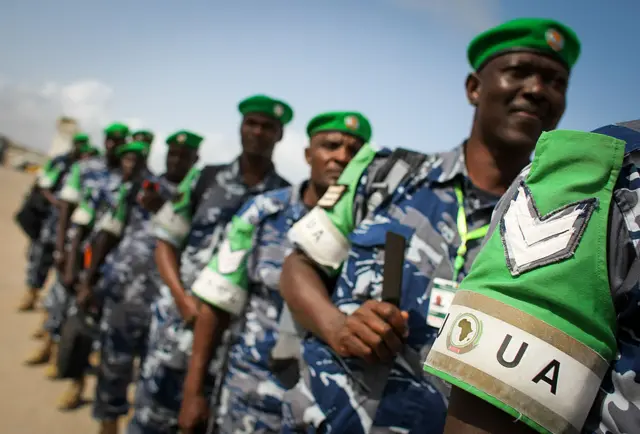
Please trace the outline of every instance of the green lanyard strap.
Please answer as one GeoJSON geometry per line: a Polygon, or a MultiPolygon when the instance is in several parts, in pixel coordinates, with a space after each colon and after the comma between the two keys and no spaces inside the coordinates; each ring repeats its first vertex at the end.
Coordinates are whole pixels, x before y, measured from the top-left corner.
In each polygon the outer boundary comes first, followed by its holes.
{"type": "Polygon", "coordinates": [[[455,185],[455,192],[458,204],[457,223],[457,227],[461,242],[456,254],[456,257],[454,261],[453,282],[457,281],[458,276],[464,265],[467,251],[467,242],[472,240],[481,239],[488,233],[489,225],[484,226],[468,232],[466,216],[464,206],[464,198],[462,190],[459,185],[455,185]]]}

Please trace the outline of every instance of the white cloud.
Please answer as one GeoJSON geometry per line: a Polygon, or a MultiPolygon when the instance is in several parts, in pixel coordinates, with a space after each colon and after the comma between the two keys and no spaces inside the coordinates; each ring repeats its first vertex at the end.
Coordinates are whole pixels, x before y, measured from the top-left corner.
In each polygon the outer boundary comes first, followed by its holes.
{"type": "MultiPolygon", "coordinates": [[[[158,172],[163,172],[165,153],[164,139],[171,132],[155,127],[151,119],[145,119],[143,114],[134,118],[121,117],[110,109],[110,103],[116,96],[114,90],[108,85],[97,80],[86,80],[65,84],[50,82],[39,85],[34,85],[12,82],[0,75],[0,134],[28,147],[47,152],[52,144],[56,129],[56,120],[61,116],[70,116],[77,120],[81,129],[89,133],[97,145],[101,144],[103,127],[114,120],[126,122],[132,129],[148,128],[156,133],[156,139],[150,158],[151,167],[158,172]]],[[[307,144],[307,136],[299,132],[287,129],[284,139],[277,146],[274,158],[277,171],[292,182],[298,182],[308,176],[308,168],[304,160],[304,149],[307,144]]],[[[227,137],[218,133],[202,131],[206,139],[201,149],[201,164],[229,162],[240,153],[239,137],[227,137]]]]}
{"type": "Polygon", "coordinates": [[[113,90],[105,84],[95,80],[85,80],[65,85],[49,82],[39,86],[11,82],[7,80],[0,80],[0,132],[15,141],[31,148],[47,152],[52,143],[56,129],[56,120],[61,116],[69,116],[75,118],[80,124],[82,128],[97,137],[102,127],[108,120],[108,105],[113,95],[113,90]]]}
{"type": "Polygon", "coordinates": [[[501,22],[500,7],[500,0],[390,0],[391,2],[401,6],[423,11],[431,15],[438,20],[447,20],[451,25],[455,25],[473,32],[479,32],[487,29],[501,22]]]}

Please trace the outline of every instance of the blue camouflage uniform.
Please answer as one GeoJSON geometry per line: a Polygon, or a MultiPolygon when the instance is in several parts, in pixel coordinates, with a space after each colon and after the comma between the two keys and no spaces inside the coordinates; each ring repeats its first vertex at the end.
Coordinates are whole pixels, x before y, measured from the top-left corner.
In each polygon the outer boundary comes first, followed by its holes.
{"type": "MultiPolygon", "coordinates": [[[[562,412],[576,414],[589,410],[583,429],[572,426],[570,418],[562,418],[561,422],[567,426],[564,432],[579,432],[583,434],[630,434],[640,432],[640,317],[640,241],[640,119],[600,128],[594,132],[626,140],[626,145],[621,167],[611,163],[615,158],[601,164],[608,169],[602,179],[590,181],[583,173],[585,192],[578,189],[577,195],[588,198],[594,194],[595,186],[603,185],[614,169],[621,168],[616,178],[612,178],[612,188],[606,193],[612,195],[609,207],[606,239],[599,236],[606,251],[605,257],[594,259],[605,264],[606,269],[595,274],[605,273],[604,281],[610,286],[599,294],[606,298],[585,302],[594,306],[592,326],[609,311],[614,311],[612,332],[617,350],[611,363],[602,356],[597,356],[609,365],[599,387],[593,391],[594,401],[589,401],[591,391],[582,384],[574,391],[582,402],[561,402],[562,412]],[[592,403],[591,409],[582,409],[580,405],[592,403]],[[609,302],[609,292],[613,304],[608,307],[609,302]]],[[[512,209],[520,196],[534,201],[530,206],[541,216],[537,203],[545,204],[546,197],[542,190],[535,190],[540,194],[535,197],[523,188],[531,179],[529,175],[537,170],[535,159],[533,164],[524,169],[496,207],[488,237],[499,242],[488,244],[478,258],[477,265],[485,270],[470,274],[477,280],[478,274],[489,275],[487,257],[494,252],[499,257],[495,247],[499,245],[502,267],[509,268],[524,262],[522,258],[515,261],[505,239],[505,222],[508,211],[512,209]]],[[[532,324],[530,317],[537,321],[535,314],[524,313],[521,306],[534,305],[544,306],[544,311],[550,312],[549,318],[557,317],[575,325],[581,320],[578,306],[564,306],[562,297],[554,299],[551,293],[557,292],[552,283],[547,294],[540,291],[533,294],[526,282],[511,286],[507,280],[503,282],[496,281],[496,294],[504,294],[519,302],[520,315],[515,325],[532,324]]],[[[542,282],[544,288],[549,284],[544,273],[547,268],[578,261],[576,250],[580,244],[577,242],[571,245],[572,253],[559,259],[535,256],[535,266],[519,269],[518,278],[530,276],[529,282],[542,282]]],[[[518,412],[531,411],[530,415],[537,414],[549,415],[544,422],[554,421],[553,415],[559,413],[558,408],[540,400],[539,396],[534,400],[525,392],[518,396],[518,412]],[[538,405],[545,413],[531,410],[538,405]]],[[[546,170],[572,171],[576,162],[576,152],[564,154],[564,162],[551,161],[547,156],[546,170]]],[[[563,361],[562,369],[559,364],[556,379],[557,393],[553,391],[554,396],[561,396],[569,371],[563,361]]],[[[433,371],[447,372],[445,366],[454,367],[465,372],[470,372],[468,367],[463,366],[457,358],[450,364],[442,364],[433,371]]],[[[549,353],[537,352],[533,353],[534,367],[543,366],[549,359],[549,353]]],[[[521,383],[531,378],[525,370],[520,370],[509,381],[521,383]]],[[[587,146],[599,146],[606,150],[603,140],[587,143],[583,136],[579,143],[587,146]]],[[[492,336],[490,325],[485,322],[482,332],[482,341],[492,336]]],[[[549,384],[540,381],[540,389],[522,389],[529,393],[543,390],[548,394],[549,384]]],[[[599,246],[589,246],[591,252],[583,256],[591,259],[598,256],[599,246]]],[[[562,208],[578,206],[585,201],[576,201],[577,196],[564,200],[570,202],[562,208]]],[[[592,297],[594,293],[573,287],[579,297],[592,297]]],[[[502,297],[500,313],[515,308],[505,302],[507,298],[502,297]]],[[[543,215],[545,220],[559,214],[554,200],[553,210],[543,215]]],[[[594,165],[602,161],[593,159],[593,154],[580,147],[580,152],[590,155],[584,160],[592,159],[594,165]]],[[[459,387],[464,383],[469,384],[469,379],[461,374],[456,380],[459,387]]],[[[549,342],[553,342],[555,327],[545,331],[549,342]]],[[[440,352],[434,350],[426,365],[435,366],[433,361],[440,352]]],[[[485,378],[488,374],[479,368],[473,375],[477,378],[485,378]]],[[[475,294],[478,289],[475,283],[466,283],[472,286],[464,293],[475,294]]],[[[512,385],[503,382],[499,390],[510,392],[512,385]]],[[[485,398],[494,394],[478,387],[474,393],[484,393],[485,398]]],[[[601,159],[603,155],[612,156],[613,147],[602,154],[594,154],[601,159]]],[[[568,143],[551,141],[547,146],[554,147],[568,143]]],[[[593,336],[597,336],[595,327],[584,329],[593,336]]],[[[480,295],[490,301],[489,291],[484,290],[480,295]]],[[[536,151],[541,153],[540,161],[545,158],[539,142],[536,151]]],[[[585,228],[576,227],[574,233],[585,234],[585,228]]],[[[524,366],[524,358],[518,353],[518,364],[524,366]]],[[[526,342],[522,335],[514,338],[515,342],[526,342]]],[[[539,424],[536,432],[550,432],[539,424]]],[[[515,351],[510,350],[508,360],[514,360],[515,351]]],[[[547,196],[555,196],[553,188],[546,191],[547,196]]],[[[514,333],[512,328],[505,328],[504,333],[514,333]]],[[[575,349],[583,344],[576,339],[575,349]]],[[[519,230],[523,233],[527,228],[524,224],[519,230]]],[[[555,254],[557,246],[547,252],[555,254]]],[[[562,330],[563,336],[570,336],[567,331],[562,330]]],[[[448,333],[442,333],[440,337],[448,338],[448,333]]],[[[539,225],[534,233],[538,234],[541,230],[539,225]]],[[[552,240],[554,235],[548,236],[544,240],[552,240]]],[[[464,281],[460,289],[467,289],[464,281]]],[[[505,403],[513,408],[514,403],[505,403]]],[[[577,132],[556,132],[574,134],[577,132]]],[[[568,387],[575,387],[573,381],[568,387]]],[[[448,324],[456,324],[454,319],[448,324]]],[[[479,313],[484,311],[478,307],[479,313]]],[[[550,344],[549,348],[557,348],[550,344]]],[[[558,190],[563,191],[559,185],[558,190]]]]}
{"type": "MultiPolygon", "coordinates": [[[[177,202],[166,204],[154,217],[154,232],[157,238],[170,243],[180,251],[180,273],[183,286],[190,295],[192,285],[199,273],[209,262],[224,234],[224,229],[238,210],[247,199],[264,192],[290,185],[274,171],[269,172],[261,184],[248,188],[243,182],[238,159],[230,164],[219,167],[214,180],[199,199],[192,196],[199,177],[199,172],[195,170],[195,176],[189,176],[179,185],[177,202]]],[[[147,353],[136,390],[135,412],[128,429],[128,433],[173,433],[177,431],[177,418],[182,398],[182,386],[191,350],[193,332],[183,321],[168,288],[164,285],[161,289],[161,298],[153,305],[147,353]]],[[[212,365],[219,369],[224,352],[222,346],[212,365]]]]}
{"type": "MultiPolygon", "coordinates": [[[[75,231],[77,225],[89,226],[102,216],[108,208],[103,206],[96,210],[92,208],[91,203],[105,203],[109,202],[101,199],[102,195],[109,192],[111,206],[115,205],[117,194],[121,181],[120,169],[111,169],[107,166],[106,161],[103,157],[95,157],[77,162],[73,167],[60,192],[60,199],[77,206],[71,218],[68,236],[71,237],[75,231]]],[[[58,277],[48,292],[45,304],[48,314],[45,328],[55,340],[58,340],[63,323],[69,312],[69,308],[73,309],[69,290],[65,287],[58,277]]],[[[87,236],[82,246],[87,246],[91,237],[87,236]]]]}
{"type": "MultiPolygon", "coordinates": [[[[104,299],[100,341],[102,354],[97,376],[97,382],[93,413],[94,417],[99,420],[114,420],[128,413],[127,388],[133,377],[134,360],[137,355],[142,361],[145,355],[152,304],[158,298],[161,279],[154,261],[154,251],[156,240],[151,231],[151,214],[136,203],[128,209],[129,217],[125,218],[121,207],[126,207],[125,200],[130,184],[121,189],[116,215],[111,215],[117,222],[107,218],[104,226],[98,229],[106,230],[121,239],[109,256],[109,260],[103,269],[100,284],[104,299]]],[[[158,183],[160,195],[167,201],[171,200],[176,192],[177,185],[170,182],[164,176],[157,178],[149,175],[143,177],[149,181],[158,183]]]]}
{"type": "Polygon", "coordinates": [[[393,154],[385,149],[376,152],[371,146],[364,146],[346,168],[336,186],[328,190],[317,206],[290,230],[291,239],[312,259],[334,276],[341,269],[332,297],[334,304],[348,316],[369,299],[381,300],[385,238],[387,231],[395,232],[407,239],[399,309],[408,312],[409,333],[404,349],[387,370],[384,366],[369,367],[364,360],[340,357],[324,342],[310,335],[303,340],[303,360],[298,385],[285,393],[283,406],[284,432],[376,433],[401,432],[441,433],[443,430],[449,390],[442,382],[422,374],[421,361],[435,339],[438,329],[428,317],[432,289],[435,278],[459,281],[467,272],[481,244],[481,239],[468,240],[465,262],[454,273],[454,264],[461,242],[457,223],[460,209],[465,215],[469,233],[486,228],[498,198],[476,188],[467,176],[463,145],[449,152],[423,156],[424,160],[390,191],[385,199],[380,199],[379,173],[387,169],[393,154]],[[463,204],[458,204],[457,193],[461,196],[463,204]],[[334,252],[328,258],[326,252],[334,252]]]}
{"type": "MultiPolygon", "coordinates": [[[[56,227],[58,219],[58,208],[51,206],[50,211],[43,224],[39,238],[31,242],[28,252],[27,271],[26,284],[29,289],[39,289],[43,287],[49,272],[53,264],[53,253],[55,249],[56,227]]],[[[38,175],[36,183],[37,187],[44,189],[49,189],[54,196],[58,196],[62,187],[70,173],[70,169],[73,164],[72,158],[70,154],[66,153],[55,157],[46,164],[38,175]]]]}
{"type": "Polygon", "coordinates": [[[279,433],[281,426],[281,401],[285,388],[271,371],[269,364],[271,352],[278,338],[278,323],[284,304],[279,292],[279,280],[283,261],[293,248],[287,237],[288,229],[308,211],[302,200],[306,183],[295,187],[290,187],[266,193],[247,202],[234,218],[227,231],[227,235],[218,252],[193,285],[194,294],[204,301],[237,317],[241,324],[241,331],[230,338],[229,360],[220,395],[218,425],[221,433],[232,433],[238,431],[256,433],[279,433]]]}

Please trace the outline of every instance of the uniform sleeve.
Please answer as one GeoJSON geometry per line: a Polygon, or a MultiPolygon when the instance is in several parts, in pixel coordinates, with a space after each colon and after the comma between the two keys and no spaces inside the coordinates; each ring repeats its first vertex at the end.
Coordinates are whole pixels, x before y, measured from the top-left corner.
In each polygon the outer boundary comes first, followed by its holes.
{"type": "Polygon", "coordinates": [[[248,211],[255,207],[255,200],[248,201],[233,219],[227,228],[225,237],[217,253],[199,275],[192,287],[192,292],[205,302],[234,315],[241,315],[248,297],[248,283],[247,260],[251,253],[254,243],[255,226],[250,218],[257,213],[248,211]]]}
{"type": "Polygon", "coordinates": [[[61,199],[72,204],[77,204],[81,201],[82,197],[82,190],[81,171],[79,163],[74,163],[71,168],[69,174],[66,179],[65,183],[60,191],[60,199],[61,199]]]}
{"type": "MultiPolygon", "coordinates": [[[[614,146],[603,136],[585,138],[598,141],[579,149],[585,154],[576,159],[576,149],[555,147],[555,153],[545,154],[555,142],[539,140],[533,165],[507,191],[496,208],[485,242],[468,275],[461,283],[442,326],[427,356],[423,370],[491,404],[543,434],[581,432],[587,417],[596,400],[611,363],[615,363],[617,325],[614,293],[621,289],[636,254],[629,247],[629,229],[624,227],[619,204],[610,196],[618,175],[617,164],[612,156],[607,163],[612,169],[605,168],[596,145],[614,146]],[[581,175],[561,178],[570,169],[572,174],[582,171],[581,175]]],[[[616,143],[611,155],[620,156],[625,148],[616,143]]]]}
{"type": "Polygon", "coordinates": [[[55,183],[59,175],[59,171],[55,167],[54,160],[49,160],[40,170],[37,177],[37,183],[38,187],[45,189],[51,188],[55,183]]]}
{"type": "Polygon", "coordinates": [[[360,196],[366,196],[366,187],[363,181],[363,176],[376,156],[376,150],[369,145],[365,145],[345,168],[336,185],[330,186],[318,203],[308,214],[293,225],[288,234],[290,241],[305,253],[311,259],[331,274],[335,274],[340,268],[348,254],[350,246],[347,236],[354,230],[355,204],[359,202],[360,196]]]}
{"type": "Polygon", "coordinates": [[[98,207],[103,200],[105,195],[102,188],[94,188],[83,192],[83,196],[84,196],[74,211],[71,217],[71,223],[80,226],[89,226],[93,225],[98,207]]]}
{"type": "Polygon", "coordinates": [[[97,230],[107,232],[118,238],[121,237],[124,230],[124,227],[127,210],[126,211],[127,203],[128,187],[125,185],[121,185],[118,193],[117,204],[115,208],[107,211],[96,225],[97,230]]]}
{"type": "Polygon", "coordinates": [[[196,198],[193,197],[194,189],[200,174],[200,169],[193,168],[178,187],[176,197],[171,201],[167,201],[154,216],[152,221],[153,233],[157,239],[165,241],[178,248],[182,246],[190,230],[192,218],[191,212],[193,202],[196,198]]]}

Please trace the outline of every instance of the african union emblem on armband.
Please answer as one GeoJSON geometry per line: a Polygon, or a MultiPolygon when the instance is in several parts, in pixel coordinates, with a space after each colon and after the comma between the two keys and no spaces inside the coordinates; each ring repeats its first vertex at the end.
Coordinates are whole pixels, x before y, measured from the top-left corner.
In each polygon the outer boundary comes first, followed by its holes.
{"type": "Polygon", "coordinates": [[[469,352],[475,348],[478,344],[482,334],[482,322],[474,315],[470,313],[463,313],[457,316],[447,335],[447,342],[446,340],[447,349],[457,354],[464,354],[469,352]]]}

